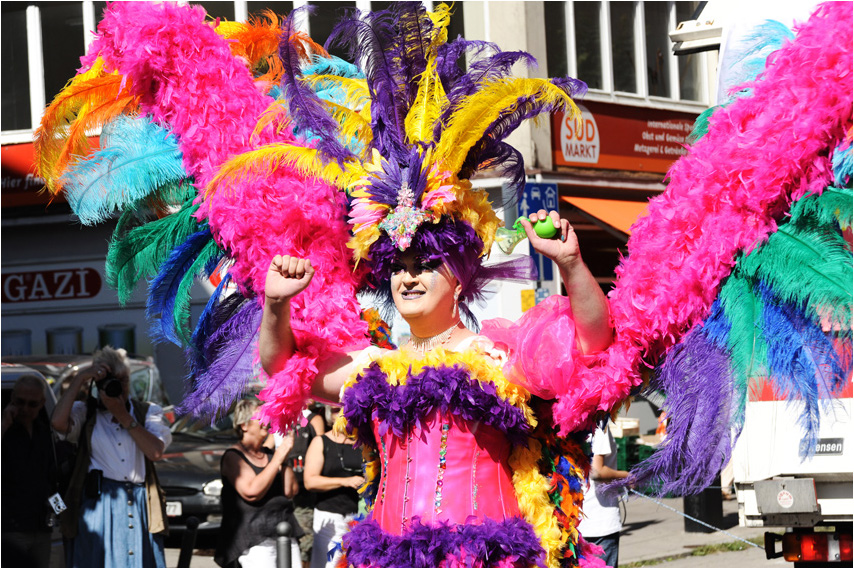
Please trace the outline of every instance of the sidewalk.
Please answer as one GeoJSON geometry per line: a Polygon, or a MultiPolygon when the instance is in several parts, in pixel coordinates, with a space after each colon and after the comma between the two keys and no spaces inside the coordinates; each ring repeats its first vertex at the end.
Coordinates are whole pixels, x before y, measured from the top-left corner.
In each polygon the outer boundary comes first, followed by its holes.
{"type": "MultiPolygon", "coordinates": [[[[620,540],[620,565],[641,561],[686,555],[699,546],[732,542],[738,540],[735,536],[746,539],[764,536],[765,528],[747,528],[738,526],[737,502],[733,500],[723,502],[723,528],[733,536],[721,532],[705,533],[689,533],[684,531],[684,517],[648,499],[633,494],[627,505],[627,514],[620,540]]],[[[751,552],[750,559],[755,562],[762,561],[749,566],[767,567],[781,566],[776,564],[779,560],[765,560],[764,551],[748,546],[751,552]]],[[[658,501],[681,512],[684,510],[682,498],[659,499],[658,501]]],[[[667,566],[688,566],[688,559],[682,562],[676,561],[667,566]]],[[[714,553],[705,557],[711,560],[724,553],[714,553]]],[[[743,557],[745,552],[733,552],[743,557]]],[[[704,566],[693,563],[694,557],[690,566],[704,566]]]]}

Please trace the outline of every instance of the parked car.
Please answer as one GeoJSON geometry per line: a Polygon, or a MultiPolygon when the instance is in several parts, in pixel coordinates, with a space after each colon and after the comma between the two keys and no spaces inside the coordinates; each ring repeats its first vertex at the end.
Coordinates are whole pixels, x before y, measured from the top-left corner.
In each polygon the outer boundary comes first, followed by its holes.
{"type": "MultiPolygon", "coordinates": [[[[92,358],[91,354],[69,355],[53,355],[3,356],[3,362],[21,364],[38,371],[51,384],[56,401],[68,386],[74,375],[79,371],[92,365],[92,358]]],[[[137,356],[129,356],[132,397],[145,401],[150,401],[163,407],[170,423],[174,420],[167,394],[163,386],[158,368],[150,359],[137,356]]]]}
{"type": "Polygon", "coordinates": [[[233,428],[232,415],[228,414],[212,425],[209,419],[199,419],[187,416],[178,419],[172,426],[173,442],[167,449],[163,459],[156,464],[157,473],[166,498],[166,507],[170,532],[183,532],[186,528],[186,521],[192,515],[200,521],[198,528],[200,532],[212,532],[219,529],[222,518],[220,460],[225,450],[237,442],[238,438],[233,428]]]}

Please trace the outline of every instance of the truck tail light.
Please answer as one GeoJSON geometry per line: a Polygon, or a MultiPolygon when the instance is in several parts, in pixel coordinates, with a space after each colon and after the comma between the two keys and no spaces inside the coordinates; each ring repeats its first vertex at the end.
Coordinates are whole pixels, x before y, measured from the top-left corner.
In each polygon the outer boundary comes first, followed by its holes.
{"type": "Polygon", "coordinates": [[[791,562],[829,562],[852,561],[852,533],[841,533],[836,534],[827,532],[816,533],[812,532],[795,532],[785,534],[782,539],[783,545],[782,552],[785,560],[791,562]]]}

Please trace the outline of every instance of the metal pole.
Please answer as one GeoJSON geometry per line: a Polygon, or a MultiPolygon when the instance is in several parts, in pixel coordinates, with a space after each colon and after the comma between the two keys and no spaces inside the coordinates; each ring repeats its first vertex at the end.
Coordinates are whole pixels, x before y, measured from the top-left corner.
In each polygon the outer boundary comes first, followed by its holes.
{"type": "Polygon", "coordinates": [[[291,553],[291,538],[292,528],[291,524],[286,521],[282,521],[277,526],[277,568],[289,568],[292,566],[291,553]]]}
{"type": "Polygon", "coordinates": [[[186,521],[186,528],[183,537],[177,565],[178,568],[189,568],[196,540],[199,521],[195,516],[189,516],[186,521]]]}

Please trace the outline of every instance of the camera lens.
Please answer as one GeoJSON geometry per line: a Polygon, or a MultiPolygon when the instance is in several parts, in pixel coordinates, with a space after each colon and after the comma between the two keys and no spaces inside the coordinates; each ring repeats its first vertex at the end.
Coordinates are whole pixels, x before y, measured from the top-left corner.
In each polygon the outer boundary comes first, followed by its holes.
{"type": "Polygon", "coordinates": [[[122,394],[123,389],[121,383],[118,379],[114,378],[108,378],[98,385],[99,389],[104,392],[107,396],[112,397],[117,397],[122,394]]]}

